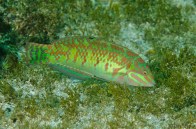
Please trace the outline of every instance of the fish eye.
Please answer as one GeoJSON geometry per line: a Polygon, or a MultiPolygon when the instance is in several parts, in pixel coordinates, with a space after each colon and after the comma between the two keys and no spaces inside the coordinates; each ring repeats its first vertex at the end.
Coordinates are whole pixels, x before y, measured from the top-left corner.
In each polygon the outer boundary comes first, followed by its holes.
{"type": "Polygon", "coordinates": [[[144,71],[143,74],[146,75],[147,75],[147,71],[144,71]]]}

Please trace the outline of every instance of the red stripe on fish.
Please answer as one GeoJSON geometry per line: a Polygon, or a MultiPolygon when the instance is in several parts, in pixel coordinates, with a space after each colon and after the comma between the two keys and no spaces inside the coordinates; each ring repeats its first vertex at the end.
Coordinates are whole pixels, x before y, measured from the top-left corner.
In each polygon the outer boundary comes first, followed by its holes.
{"type": "Polygon", "coordinates": [[[108,69],[109,64],[107,62],[105,65],[105,71],[109,70],[108,69]]]}
{"type": "Polygon", "coordinates": [[[131,74],[131,76],[139,82],[143,84],[146,84],[146,82],[144,82],[141,78],[134,74],[131,74]]]}
{"type": "Polygon", "coordinates": [[[112,74],[113,78],[123,67],[119,68],[114,68],[112,74]]]}

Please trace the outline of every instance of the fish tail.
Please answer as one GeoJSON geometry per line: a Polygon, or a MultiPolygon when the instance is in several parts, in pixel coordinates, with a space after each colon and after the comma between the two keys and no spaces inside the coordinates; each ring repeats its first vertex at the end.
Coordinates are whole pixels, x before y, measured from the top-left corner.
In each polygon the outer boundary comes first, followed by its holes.
{"type": "Polygon", "coordinates": [[[49,54],[47,54],[46,50],[48,49],[48,45],[44,44],[30,43],[28,43],[25,47],[25,54],[26,52],[25,61],[29,64],[38,64],[40,63],[45,64],[47,63],[49,54]]]}

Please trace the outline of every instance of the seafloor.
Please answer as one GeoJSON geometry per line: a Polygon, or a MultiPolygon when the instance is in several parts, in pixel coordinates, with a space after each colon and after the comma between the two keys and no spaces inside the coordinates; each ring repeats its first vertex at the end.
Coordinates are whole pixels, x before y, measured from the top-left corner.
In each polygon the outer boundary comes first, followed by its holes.
{"type": "Polygon", "coordinates": [[[68,128],[82,129],[93,128],[102,129],[131,128],[160,129],[183,128],[187,129],[196,128],[196,5],[196,0],[60,0],[56,1],[50,0],[0,0],[0,64],[1,68],[0,73],[0,129],[15,129],[19,128],[23,129],[68,128]],[[49,43],[60,38],[75,35],[97,37],[107,41],[111,41],[127,47],[138,54],[149,64],[155,78],[156,84],[153,88],[130,87],[109,82],[104,82],[91,79],[86,81],[76,82],[61,73],[52,70],[45,65],[28,65],[20,58],[21,54],[22,48],[26,42],[49,43]]]}

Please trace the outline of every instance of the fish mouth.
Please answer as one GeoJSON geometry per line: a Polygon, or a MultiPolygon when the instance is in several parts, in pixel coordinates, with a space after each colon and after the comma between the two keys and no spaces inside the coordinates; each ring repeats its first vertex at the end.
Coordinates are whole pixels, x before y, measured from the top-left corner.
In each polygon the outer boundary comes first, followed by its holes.
{"type": "Polygon", "coordinates": [[[148,83],[142,84],[141,83],[136,86],[147,87],[154,87],[156,83],[155,83],[154,79],[153,81],[148,83]]]}
{"type": "Polygon", "coordinates": [[[144,86],[148,87],[152,87],[156,85],[154,84],[156,84],[154,80],[152,82],[147,84],[147,85],[144,86]]]}

